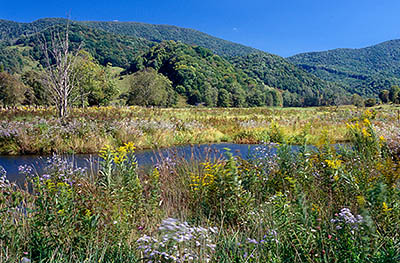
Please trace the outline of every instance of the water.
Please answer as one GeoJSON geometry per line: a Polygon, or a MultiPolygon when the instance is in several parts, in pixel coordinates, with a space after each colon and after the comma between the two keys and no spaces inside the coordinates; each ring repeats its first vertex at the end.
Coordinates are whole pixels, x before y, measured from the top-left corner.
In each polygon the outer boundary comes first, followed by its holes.
{"type": "MultiPolygon", "coordinates": [[[[189,146],[180,146],[156,150],[150,150],[138,151],[135,155],[139,166],[154,165],[162,158],[170,158],[174,159],[178,157],[184,158],[187,160],[194,159],[201,160],[206,158],[206,156],[213,157],[223,157],[228,148],[233,155],[238,155],[244,158],[248,157],[250,152],[259,145],[222,143],[220,144],[209,144],[189,146]]],[[[21,156],[0,156],[0,164],[7,172],[7,177],[10,181],[14,181],[20,183],[24,181],[24,177],[18,173],[18,167],[21,165],[30,165],[35,167],[36,172],[40,174],[44,167],[48,156],[30,155],[25,155],[21,156]]],[[[66,155],[67,159],[72,162],[78,167],[85,167],[89,169],[91,168],[96,169],[98,161],[98,155],[82,154],[75,155],[66,155]]],[[[272,155],[276,152],[276,148],[270,148],[272,155]]]]}

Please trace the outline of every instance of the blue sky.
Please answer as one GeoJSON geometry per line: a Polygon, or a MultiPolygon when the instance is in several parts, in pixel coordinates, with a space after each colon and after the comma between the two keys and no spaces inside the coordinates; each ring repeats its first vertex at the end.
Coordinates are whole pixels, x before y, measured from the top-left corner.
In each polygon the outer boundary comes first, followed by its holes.
{"type": "Polygon", "coordinates": [[[257,48],[265,51],[283,56],[288,56],[303,52],[324,50],[342,47],[357,48],[372,45],[388,40],[400,38],[400,0],[394,0],[287,0],[230,0],[203,0],[199,1],[185,0],[99,0],[95,1],[79,0],[38,1],[26,0],[12,1],[2,0],[0,11],[0,19],[28,22],[45,17],[65,17],[69,12],[73,20],[132,21],[160,24],[168,24],[197,29],[215,36],[257,48]]]}

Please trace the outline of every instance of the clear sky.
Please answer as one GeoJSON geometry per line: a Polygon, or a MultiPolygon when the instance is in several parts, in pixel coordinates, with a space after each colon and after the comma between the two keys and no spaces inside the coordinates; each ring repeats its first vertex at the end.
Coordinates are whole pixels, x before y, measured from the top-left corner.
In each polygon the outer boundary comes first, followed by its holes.
{"type": "Polygon", "coordinates": [[[0,9],[0,19],[28,22],[45,17],[66,17],[68,13],[73,20],[132,21],[159,24],[168,24],[196,29],[214,36],[251,46],[265,51],[287,57],[302,52],[332,49],[340,47],[359,48],[379,43],[388,40],[400,38],[400,0],[244,0],[202,0],[198,1],[184,0],[64,0],[20,0],[16,1],[1,0],[0,9]]]}

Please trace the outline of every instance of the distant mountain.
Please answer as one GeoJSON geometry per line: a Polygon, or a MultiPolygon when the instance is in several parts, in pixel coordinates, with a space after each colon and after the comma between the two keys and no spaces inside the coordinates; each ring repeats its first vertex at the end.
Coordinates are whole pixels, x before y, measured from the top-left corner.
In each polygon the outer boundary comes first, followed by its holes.
{"type": "Polygon", "coordinates": [[[329,83],[297,67],[281,57],[263,52],[259,52],[245,56],[240,56],[229,59],[232,62],[234,66],[244,71],[250,77],[262,82],[266,85],[290,92],[292,94],[292,98],[287,98],[290,100],[284,104],[288,105],[301,105],[309,106],[333,103],[338,93],[338,92],[346,96],[346,91],[334,83],[329,83]]]}
{"type": "Polygon", "coordinates": [[[338,82],[347,86],[348,90],[353,93],[358,93],[362,95],[375,95],[382,89],[388,89],[391,85],[400,84],[400,40],[392,40],[374,46],[358,49],[338,49],[320,52],[313,52],[300,54],[287,58],[289,61],[324,80],[338,82]]]}

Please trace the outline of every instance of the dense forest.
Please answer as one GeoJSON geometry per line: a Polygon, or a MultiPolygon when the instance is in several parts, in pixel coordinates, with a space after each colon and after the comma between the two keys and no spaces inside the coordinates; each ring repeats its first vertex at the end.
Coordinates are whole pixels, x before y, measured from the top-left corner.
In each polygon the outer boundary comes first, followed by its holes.
{"type": "MultiPolygon", "coordinates": [[[[133,22],[111,22],[89,21],[73,21],[76,24],[114,34],[146,39],[155,42],[160,42],[166,40],[180,41],[190,45],[198,45],[210,49],[217,54],[223,56],[227,56],[246,55],[257,51],[256,49],[218,38],[209,35],[193,29],[184,28],[168,25],[158,25],[133,22]]],[[[51,26],[58,24],[66,24],[68,20],[60,18],[43,18],[30,23],[19,23],[11,21],[0,20],[0,40],[14,40],[23,35],[29,35],[36,32],[39,32],[51,26]]]]}
{"type": "Polygon", "coordinates": [[[388,90],[394,85],[400,85],[400,40],[392,40],[380,44],[365,48],[357,49],[338,49],[321,52],[313,52],[296,55],[288,58],[289,61],[324,80],[337,82],[343,84],[349,92],[358,94],[364,96],[375,96],[382,90],[388,90]]]}
{"type": "MultiPolygon", "coordinates": [[[[143,52],[153,45],[155,43],[144,39],[121,36],[74,24],[69,26],[69,38],[73,47],[75,47],[82,43],[84,49],[90,53],[99,63],[105,66],[110,63],[114,66],[124,68],[129,67],[131,61],[141,52],[143,52]]],[[[65,31],[65,26],[56,25],[41,31],[39,38],[37,33],[26,37],[21,37],[15,41],[15,45],[18,46],[29,47],[29,51],[28,56],[37,61],[42,62],[43,56],[40,46],[40,42],[45,38],[48,43],[50,41],[52,32],[61,32],[65,31]]]]}
{"type": "MultiPolygon", "coordinates": [[[[23,94],[23,99],[15,100],[2,99],[2,105],[9,104],[13,101],[20,104],[50,104],[50,99],[46,98],[41,77],[46,70],[45,55],[40,47],[43,42],[51,42],[53,34],[64,34],[68,25],[71,50],[81,47],[80,62],[86,68],[75,71],[80,73],[78,85],[81,90],[81,98],[76,105],[119,104],[154,106],[173,106],[196,105],[228,107],[277,106],[311,106],[349,104],[365,105],[364,98],[369,97],[379,98],[384,102],[390,91],[398,82],[399,62],[396,49],[398,42],[392,41],[363,50],[339,50],[326,52],[303,54],[287,59],[248,47],[213,37],[195,30],[165,25],[155,25],[129,22],[79,22],[56,18],[36,20],[31,23],[22,23],[0,20],[0,70],[14,80],[0,85],[0,87],[8,87],[17,81],[20,85],[15,90],[20,95],[10,94],[15,89],[9,88],[3,90],[4,99],[8,93],[13,98],[23,94]],[[95,88],[94,83],[104,86],[95,88]]],[[[376,104],[371,99],[367,104],[376,104]]]]}
{"type": "Polygon", "coordinates": [[[235,107],[252,106],[279,106],[283,103],[277,94],[280,92],[266,86],[261,82],[250,77],[241,70],[236,68],[226,60],[213,53],[208,49],[198,46],[192,47],[181,42],[165,41],[152,48],[146,53],[136,58],[129,70],[135,72],[149,68],[153,68],[159,73],[167,77],[171,81],[175,91],[180,95],[186,97],[188,103],[192,105],[203,104],[207,106],[235,107]],[[255,94],[262,94],[257,100],[253,98],[255,94]]]}
{"type": "Polygon", "coordinates": [[[250,54],[251,55],[234,57],[230,59],[234,66],[244,71],[248,76],[269,86],[277,88],[283,91],[284,106],[311,106],[335,104],[348,95],[345,90],[338,85],[324,81],[311,74],[306,73],[281,57],[261,52],[250,54]]]}

